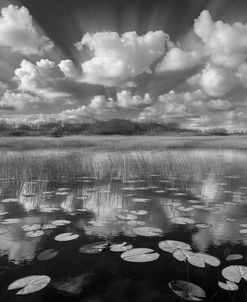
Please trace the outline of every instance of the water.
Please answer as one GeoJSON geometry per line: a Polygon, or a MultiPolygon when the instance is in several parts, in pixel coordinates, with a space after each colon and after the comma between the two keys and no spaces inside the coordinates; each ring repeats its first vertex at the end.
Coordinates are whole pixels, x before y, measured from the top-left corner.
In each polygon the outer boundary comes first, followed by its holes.
{"type": "MultiPolygon", "coordinates": [[[[192,282],[202,287],[211,301],[244,301],[246,281],[241,281],[238,291],[229,293],[218,288],[217,281],[224,281],[221,272],[223,268],[233,264],[247,265],[246,252],[247,238],[245,234],[239,232],[242,228],[238,225],[247,223],[247,153],[213,151],[207,154],[209,159],[203,169],[199,162],[193,162],[194,168],[172,177],[149,174],[133,175],[127,175],[120,179],[114,174],[110,180],[85,175],[64,181],[37,179],[27,182],[21,182],[15,179],[1,179],[0,223],[0,297],[1,301],[121,301],[181,301],[169,288],[168,283],[174,280],[183,280],[192,282]],[[98,254],[83,254],[78,251],[84,245],[104,240],[108,244],[127,242],[135,248],[150,248],[159,253],[159,258],[152,262],[142,263],[126,262],[120,257],[121,253],[111,251],[107,248],[98,254]],[[193,251],[204,253],[217,257],[221,262],[221,266],[213,267],[208,265],[204,268],[195,267],[185,262],[178,261],[173,255],[160,249],[158,243],[164,240],[179,240],[191,245],[193,251]],[[15,295],[16,291],[7,291],[9,284],[18,279],[31,275],[48,275],[52,280],[44,290],[25,296],[15,295]],[[162,235],[153,237],[137,236],[133,230],[133,224],[119,218],[128,214],[133,214],[147,227],[154,227],[162,230],[162,235]],[[26,225],[40,224],[40,229],[45,224],[51,224],[56,220],[67,220],[68,224],[45,230],[42,236],[35,238],[30,238],[22,227],[26,225]],[[45,249],[54,249],[58,254],[48,261],[41,261],[36,257],[45,249]],[[55,237],[60,234],[69,233],[80,235],[72,241],[56,241],[55,237]],[[225,261],[228,254],[242,254],[244,259],[233,261],[225,261]],[[181,225],[174,222],[177,217],[191,218],[192,223],[181,225]],[[7,223],[9,218],[19,219],[15,224],[7,223]],[[202,230],[198,224],[204,224],[209,227],[202,230]]],[[[193,151],[194,155],[188,151],[188,155],[198,161],[198,151],[193,151]]]]}

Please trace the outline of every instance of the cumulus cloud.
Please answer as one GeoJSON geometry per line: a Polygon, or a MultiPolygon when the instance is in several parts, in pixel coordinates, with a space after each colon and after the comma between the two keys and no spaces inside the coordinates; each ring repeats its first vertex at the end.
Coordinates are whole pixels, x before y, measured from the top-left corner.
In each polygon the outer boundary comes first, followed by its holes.
{"type": "Polygon", "coordinates": [[[17,93],[9,90],[5,91],[5,92],[0,100],[0,106],[2,109],[9,110],[20,110],[37,108],[37,107],[42,101],[38,96],[34,96],[23,92],[17,93]]]}
{"type": "Polygon", "coordinates": [[[18,52],[24,55],[28,55],[32,54],[43,55],[45,51],[49,51],[53,47],[53,43],[46,37],[40,34],[35,27],[33,23],[32,17],[29,13],[28,9],[24,7],[20,7],[12,5],[7,6],[9,7],[2,8],[0,18],[0,46],[10,48],[14,52],[18,52]]]}
{"type": "Polygon", "coordinates": [[[155,69],[157,73],[176,71],[192,68],[202,63],[202,57],[198,52],[194,51],[192,51],[188,52],[176,47],[170,49],[162,60],[156,67],[155,69]]]}
{"type": "Polygon", "coordinates": [[[60,69],[64,74],[66,77],[75,78],[79,76],[79,73],[75,67],[74,64],[71,60],[62,60],[58,65],[60,69]]]}
{"type": "Polygon", "coordinates": [[[69,94],[56,88],[56,84],[58,80],[64,77],[64,73],[60,69],[55,63],[47,59],[42,59],[34,64],[30,61],[24,60],[21,62],[20,67],[15,70],[15,79],[18,84],[18,90],[23,91],[31,92],[43,97],[48,98],[52,101],[54,99],[60,97],[64,97],[69,96],[69,94]]]}
{"type": "Polygon", "coordinates": [[[223,23],[222,21],[218,21],[214,22],[211,17],[208,11],[203,11],[200,15],[195,21],[194,26],[194,30],[197,35],[201,38],[205,45],[205,50],[209,56],[212,63],[229,68],[236,68],[245,62],[246,57],[247,45],[247,24],[243,24],[239,22],[233,24],[223,23]]]}
{"type": "Polygon", "coordinates": [[[224,96],[227,93],[236,86],[237,82],[236,78],[232,72],[223,68],[215,67],[213,67],[209,65],[207,65],[203,70],[201,74],[201,79],[200,77],[199,83],[204,90],[209,96],[218,97],[224,96]]]}
{"type": "Polygon", "coordinates": [[[166,51],[166,46],[169,39],[167,35],[162,31],[151,31],[139,37],[136,32],[127,32],[120,35],[115,32],[100,32],[92,34],[87,33],[83,37],[81,41],[76,44],[77,49],[81,51],[86,48],[90,51],[92,58],[82,63],[83,76],[82,80],[88,83],[99,84],[106,86],[118,86],[123,84],[128,80],[133,78],[140,74],[150,71],[150,67],[154,61],[162,56],[166,51]]]}
{"type": "Polygon", "coordinates": [[[123,108],[132,108],[137,107],[141,105],[145,105],[144,106],[152,103],[153,101],[149,93],[147,93],[142,97],[138,95],[135,95],[133,96],[130,91],[124,90],[118,93],[117,94],[117,101],[116,105],[123,108]]]}

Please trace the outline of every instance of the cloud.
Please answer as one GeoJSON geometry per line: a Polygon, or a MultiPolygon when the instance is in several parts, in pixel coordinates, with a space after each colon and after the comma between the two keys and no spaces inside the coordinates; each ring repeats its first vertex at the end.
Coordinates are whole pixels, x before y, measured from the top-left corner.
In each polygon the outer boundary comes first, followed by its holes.
{"type": "Polygon", "coordinates": [[[0,107],[4,110],[14,110],[16,109],[21,111],[21,110],[37,108],[40,103],[42,103],[42,101],[39,97],[31,95],[28,93],[22,93],[24,92],[17,93],[7,90],[3,95],[1,99],[0,100],[0,107]]]}
{"type": "Polygon", "coordinates": [[[201,74],[201,79],[200,77],[199,83],[206,93],[210,96],[217,97],[221,97],[232,90],[237,84],[237,80],[234,74],[229,70],[223,69],[225,68],[214,67],[207,65],[203,70],[201,74]]]}
{"type": "Polygon", "coordinates": [[[155,71],[158,73],[169,72],[174,71],[178,71],[192,68],[202,63],[202,59],[200,54],[195,51],[188,52],[176,47],[170,49],[160,63],[156,66],[155,71]]]}
{"type": "Polygon", "coordinates": [[[32,17],[29,13],[28,8],[9,5],[8,7],[2,8],[0,18],[0,47],[9,47],[12,52],[18,52],[24,55],[29,55],[34,54],[39,55],[43,55],[45,51],[51,50],[54,44],[46,37],[40,34],[35,27],[33,23],[32,17]]]}
{"type": "Polygon", "coordinates": [[[117,93],[117,101],[116,105],[123,108],[133,108],[137,107],[141,105],[145,105],[144,106],[152,103],[153,101],[149,93],[147,93],[142,97],[138,95],[135,95],[133,96],[130,91],[124,90],[120,91],[122,92],[117,93]]]}
{"type": "Polygon", "coordinates": [[[79,76],[79,73],[75,67],[72,61],[70,60],[62,60],[58,65],[60,69],[64,74],[67,77],[71,78],[75,78],[79,76]]]}
{"type": "Polygon", "coordinates": [[[209,56],[211,63],[228,68],[236,68],[245,62],[247,49],[247,24],[243,24],[239,22],[233,24],[223,23],[222,21],[218,21],[214,22],[211,17],[208,11],[203,11],[200,15],[195,21],[194,26],[194,30],[196,34],[200,37],[203,42],[205,46],[205,53],[209,56]]]}
{"type": "Polygon", "coordinates": [[[31,92],[43,97],[50,99],[51,102],[60,97],[68,97],[71,95],[65,92],[60,88],[56,87],[59,80],[64,79],[64,74],[57,65],[53,62],[47,59],[42,59],[34,64],[29,61],[25,60],[22,61],[19,68],[15,70],[15,75],[14,79],[18,82],[18,89],[21,91],[31,92]]]}
{"type": "Polygon", "coordinates": [[[127,81],[145,72],[149,72],[153,62],[166,53],[166,46],[169,39],[167,34],[162,31],[151,31],[140,37],[136,32],[127,32],[120,35],[115,32],[100,32],[92,34],[87,33],[83,37],[81,41],[76,44],[77,49],[81,51],[87,49],[91,52],[92,58],[82,63],[81,65],[83,72],[82,81],[89,83],[107,86],[119,86],[123,84],[127,81]]]}

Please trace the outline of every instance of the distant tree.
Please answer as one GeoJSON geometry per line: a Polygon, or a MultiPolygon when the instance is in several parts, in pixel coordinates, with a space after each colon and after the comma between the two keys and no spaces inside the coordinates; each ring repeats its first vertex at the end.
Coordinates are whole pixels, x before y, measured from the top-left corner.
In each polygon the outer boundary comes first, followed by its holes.
{"type": "Polygon", "coordinates": [[[55,137],[59,137],[63,136],[63,132],[61,127],[57,126],[53,128],[52,127],[50,134],[50,136],[55,137]]]}
{"type": "Polygon", "coordinates": [[[226,129],[224,128],[220,128],[216,127],[218,128],[213,128],[208,131],[209,134],[211,135],[215,135],[224,136],[228,135],[228,133],[226,129]]]}

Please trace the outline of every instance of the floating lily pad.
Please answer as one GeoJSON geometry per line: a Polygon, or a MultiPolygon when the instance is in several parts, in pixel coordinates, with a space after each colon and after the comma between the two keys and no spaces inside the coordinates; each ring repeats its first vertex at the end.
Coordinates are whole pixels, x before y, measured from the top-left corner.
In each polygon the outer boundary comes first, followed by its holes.
{"type": "Polygon", "coordinates": [[[242,278],[246,281],[247,281],[247,266],[237,265],[232,265],[223,269],[222,272],[223,277],[228,280],[235,283],[239,283],[240,282],[242,278]]]}
{"type": "Polygon", "coordinates": [[[45,224],[41,227],[43,231],[44,230],[48,230],[57,228],[57,225],[51,224],[45,224]]]}
{"type": "Polygon", "coordinates": [[[136,202],[145,203],[150,201],[150,199],[144,198],[135,198],[131,201],[136,202]]]}
{"type": "Polygon", "coordinates": [[[137,219],[137,216],[133,214],[127,214],[123,215],[119,214],[121,215],[117,215],[117,218],[121,220],[125,220],[128,221],[137,219]]]}
{"type": "Polygon", "coordinates": [[[43,261],[49,260],[55,257],[58,253],[59,252],[53,249],[48,249],[46,250],[45,250],[38,255],[37,258],[38,260],[43,261]]]}
{"type": "Polygon", "coordinates": [[[152,227],[137,227],[139,228],[134,228],[133,231],[135,234],[142,236],[149,237],[153,237],[162,235],[163,231],[161,229],[152,227]]]}
{"type": "Polygon", "coordinates": [[[78,238],[79,236],[78,234],[68,233],[63,233],[61,234],[56,236],[55,239],[57,241],[70,241],[78,238]]]}
{"type": "Polygon", "coordinates": [[[243,256],[239,254],[231,254],[226,257],[226,261],[232,261],[239,260],[243,259],[243,256]]]}
{"type": "Polygon", "coordinates": [[[169,283],[169,287],[176,295],[185,300],[192,301],[202,301],[206,299],[206,294],[204,290],[202,288],[195,284],[190,282],[180,280],[176,280],[169,283]]]}
{"type": "Polygon", "coordinates": [[[134,210],[129,213],[131,213],[138,216],[144,216],[148,214],[149,213],[145,210],[141,210],[135,211],[134,210]]]}
{"type": "Polygon", "coordinates": [[[3,203],[12,203],[19,202],[19,199],[17,198],[7,198],[9,199],[4,199],[0,201],[3,203]]]}
{"type": "Polygon", "coordinates": [[[2,212],[0,212],[0,216],[2,216],[8,214],[8,212],[6,211],[2,212]]]}
{"type": "Polygon", "coordinates": [[[195,210],[193,209],[195,208],[191,207],[180,206],[176,208],[178,211],[185,212],[191,212],[195,210]]]}
{"type": "Polygon", "coordinates": [[[51,223],[57,226],[61,226],[66,225],[72,223],[68,220],[55,220],[51,223]]]}
{"type": "Polygon", "coordinates": [[[121,254],[121,258],[126,261],[131,262],[149,262],[157,260],[159,258],[159,254],[153,250],[149,248],[136,248],[127,251],[121,254]]]}
{"type": "Polygon", "coordinates": [[[124,243],[117,244],[113,244],[110,246],[110,250],[114,252],[124,252],[129,250],[133,248],[133,247],[130,243],[128,246],[127,242],[122,242],[124,243]]]}
{"type": "Polygon", "coordinates": [[[32,231],[36,231],[40,229],[41,227],[41,225],[39,224],[34,224],[32,225],[25,225],[21,227],[23,231],[28,232],[32,231]]]}
{"type": "Polygon", "coordinates": [[[131,221],[133,220],[129,221],[128,220],[127,224],[132,227],[143,226],[145,225],[145,222],[136,220],[131,221]]]}
{"type": "Polygon", "coordinates": [[[194,226],[197,227],[199,229],[208,229],[213,227],[213,225],[212,224],[204,223],[199,223],[194,226]]]}
{"type": "Polygon", "coordinates": [[[180,241],[170,240],[167,240],[159,242],[159,248],[166,252],[173,253],[178,249],[185,250],[191,250],[191,246],[186,243],[180,241]]]}
{"type": "Polygon", "coordinates": [[[31,231],[26,233],[26,236],[31,238],[35,238],[40,237],[44,235],[44,232],[42,230],[39,230],[35,231],[31,231]]]}
{"type": "Polygon", "coordinates": [[[8,231],[9,230],[5,228],[1,228],[0,226],[0,235],[6,234],[8,231]]]}
{"type": "Polygon", "coordinates": [[[192,219],[185,217],[174,217],[176,218],[172,218],[171,221],[172,222],[176,224],[184,225],[188,224],[192,224],[196,222],[192,219]]]}
{"type": "Polygon", "coordinates": [[[222,282],[219,281],[218,284],[219,287],[225,290],[230,291],[237,291],[239,289],[238,285],[230,281],[226,281],[226,283],[222,282]]]}
{"type": "Polygon", "coordinates": [[[109,247],[109,243],[104,241],[100,241],[102,242],[97,242],[89,244],[87,244],[83,246],[79,249],[79,252],[86,254],[95,254],[99,253],[103,251],[106,251],[109,247]]]}
{"type": "Polygon", "coordinates": [[[48,276],[44,275],[30,275],[32,276],[25,277],[17,280],[9,285],[8,290],[20,289],[22,289],[15,294],[19,295],[25,295],[33,293],[39,291],[44,288],[49,284],[51,279],[48,276]]]}
{"type": "Polygon", "coordinates": [[[20,219],[18,218],[7,218],[9,219],[5,219],[0,223],[5,224],[15,224],[20,222],[20,219]]]}
{"type": "Polygon", "coordinates": [[[206,264],[216,267],[220,265],[220,260],[217,258],[213,256],[207,254],[199,253],[192,253],[194,254],[190,257],[188,257],[188,262],[193,265],[199,267],[205,267],[206,264]]]}

